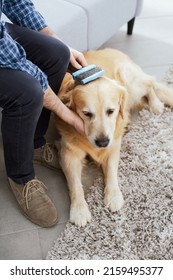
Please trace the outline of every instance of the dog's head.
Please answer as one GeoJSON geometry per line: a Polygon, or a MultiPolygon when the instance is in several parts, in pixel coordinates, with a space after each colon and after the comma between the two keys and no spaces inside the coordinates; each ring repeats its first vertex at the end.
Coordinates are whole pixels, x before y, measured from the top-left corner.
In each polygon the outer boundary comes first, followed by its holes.
{"type": "Polygon", "coordinates": [[[59,96],[62,101],[71,109],[78,113],[84,122],[85,133],[87,138],[92,145],[96,148],[105,148],[110,146],[113,140],[115,132],[117,125],[116,125],[118,118],[124,118],[126,99],[126,92],[125,88],[120,85],[115,81],[106,77],[102,77],[85,85],[81,85],[77,84],[71,79],[64,83],[61,89],[59,96]]]}

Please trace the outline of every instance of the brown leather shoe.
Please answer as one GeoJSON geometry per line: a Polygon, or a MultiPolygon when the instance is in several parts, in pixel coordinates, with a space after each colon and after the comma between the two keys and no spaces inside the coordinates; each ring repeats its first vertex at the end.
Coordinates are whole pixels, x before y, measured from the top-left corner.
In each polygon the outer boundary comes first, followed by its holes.
{"type": "Polygon", "coordinates": [[[57,211],[53,203],[46,193],[46,186],[40,181],[36,179],[31,180],[25,184],[24,185],[20,184],[18,184],[9,178],[8,178],[11,188],[18,203],[23,213],[29,220],[38,225],[42,227],[49,227],[53,226],[58,223],[57,211]]]}
{"type": "Polygon", "coordinates": [[[56,170],[60,169],[60,167],[58,155],[58,151],[55,145],[50,143],[46,143],[45,145],[40,148],[34,150],[34,153],[33,162],[37,164],[40,164],[54,170],[56,170]]]}

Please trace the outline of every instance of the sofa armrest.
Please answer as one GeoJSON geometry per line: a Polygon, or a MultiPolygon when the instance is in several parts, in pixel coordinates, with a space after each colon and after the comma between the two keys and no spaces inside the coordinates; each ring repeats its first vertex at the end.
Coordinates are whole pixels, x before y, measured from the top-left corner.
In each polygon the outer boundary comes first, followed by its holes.
{"type": "Polygon", "coordinates": [[[143,0],[138,0],[137,3],[136,7],[136,11],[135,16],[137,16],[141,13],[143,5],[143,0]]]}

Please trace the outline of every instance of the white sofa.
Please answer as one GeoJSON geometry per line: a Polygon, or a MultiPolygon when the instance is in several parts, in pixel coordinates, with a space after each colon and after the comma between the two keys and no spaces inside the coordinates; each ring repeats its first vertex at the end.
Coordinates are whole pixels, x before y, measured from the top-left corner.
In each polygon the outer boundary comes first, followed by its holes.
{"type": "MultiPolygon", "coordinates": [[[[128,26],[128,33],[131,34],[133,29],[134,18],[139,15],[142,8],[143,0],[33,0],[36,7],[45,18],[48,24],[63,41],[70,46],[80,51],[85,51],[91,49],[97,49],[111,37],[122,25],[127,24],[128,26]]],[[[2,20],[9,20],[3,15],[2,20]]],[[[1,122],[1,107],[0,109],[0,124],[1,122]]]]}
{"type": "MultiPolygon", "coordinates": [[[[51,27],[64,42],[77,49],[83,51],[90,49],[97,49],[111,37],[123,25],[127,23],[134,18],[140,14],[142,8],[143,0],[48,0],[44,0],[44,5],[42,0],[33,0],[33,1],[38,9],[43,15],[51,27]]],[[[130,22],[133,24],[133,21],[130,22]]]]}

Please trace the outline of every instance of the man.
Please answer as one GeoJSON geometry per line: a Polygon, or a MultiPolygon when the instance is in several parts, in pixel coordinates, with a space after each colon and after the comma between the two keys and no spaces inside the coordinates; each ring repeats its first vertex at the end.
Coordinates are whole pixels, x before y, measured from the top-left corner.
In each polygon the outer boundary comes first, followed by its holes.
{"type": "Polygon", "coordinates": [[[66,107],[56,95],[58,92],[70,61],[71,65],[78,69],[87,65],[85,58],[81,53],[65,45],[47,25],[44,19],[35,8],[31,0],[0,0],[0,107],[2,107],[2,127],[1,125],[6,170],[10,185],[20,207],[26,217],[34,223],[43,227],[49,227],[55,225],[58,220],[57,210],[46,193],[46,189],[43,183],[36,178],[33,165],[33,160],[37,155],[37,159],[44,164],[46,160],[45,156],[47,148],[52,155],[49,163],[49,167],[54,167],[56,155],[54,147],[46,143],[44,136],[47,130],[51,111],[55,113],[65,121],[76,128],[80,133],[84,133],[83,123],[80,117],[66,107]],[[5,23],[1,21],[1,15],[2,11],[14,24],[5,23]]]}

